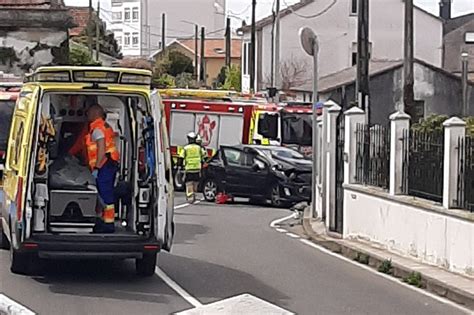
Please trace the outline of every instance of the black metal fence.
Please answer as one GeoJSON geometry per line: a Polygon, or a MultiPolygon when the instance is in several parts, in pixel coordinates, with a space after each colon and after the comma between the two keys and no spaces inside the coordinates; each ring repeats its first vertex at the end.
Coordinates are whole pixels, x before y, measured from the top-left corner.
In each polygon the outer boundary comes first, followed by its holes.
{"type": "Polygon", "coordinates": [[[389,189],[390,145],[390,129],[386,127],[379,125],[370,126],[365,124],[358,124],[356,128],[356,141],[357,145],[356,164],[356,182],[362,184],[380,187],[385,189],[389,189]]]}
{"type": "Polygon", "coordinates": [[[474,137],[460,137],[458,144],[459,155],[458,168],[458,174],[457,205],[460,208],[466,209],[474,213],[474,137]]]}
{"type": "Polygon", "coordinates": [[[431,200],[438,202],[442,202],[443,190],[444,140],[444,132],[423,132],[411,130],[406,130],[402,139],[404,159],[403,164],[403,182],[402,191],[406,194],[431,200]]]}

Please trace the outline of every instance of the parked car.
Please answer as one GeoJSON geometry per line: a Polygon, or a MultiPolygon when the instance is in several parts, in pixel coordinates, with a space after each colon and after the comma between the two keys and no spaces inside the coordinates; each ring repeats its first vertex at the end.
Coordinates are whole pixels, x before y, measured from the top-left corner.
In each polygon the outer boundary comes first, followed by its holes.
{"type": "Polygon", "coordinates": [[[282,206],[310,200],[311,192],[311,180],[312,162],[297,151],[289,148],[277,146],[242,145],[238,146],[221,146],[214,157],[208,162],[203,171],[202,190],[206,201],[214,201],[218,192],[224,192],[236,197],[245,197],[255,201],[269,201],[274,206],[282,206]]]}

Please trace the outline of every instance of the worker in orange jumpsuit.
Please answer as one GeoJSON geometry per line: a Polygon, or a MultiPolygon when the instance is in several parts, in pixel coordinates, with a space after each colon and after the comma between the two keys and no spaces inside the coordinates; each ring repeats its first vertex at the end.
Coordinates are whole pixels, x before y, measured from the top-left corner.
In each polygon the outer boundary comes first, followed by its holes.
{"type": "Polygon", "coordinates": [[[88,109],[87,113],[89,124],[88,132],[85,137],[85,146],[87,150],[87,160],[92,173],[95,178],[99,195],[99,199],[101,204],[98,210],[102,210],[101,221],[100,219],[93,230],[97,233],[113,233],[115,229],[114,227],[115,213],[115,193],[114,195],[115,179],[118,171],[119,153],[115,144],[115,131],[104,121],[104,109],[99,105],[93,105],[88,109]]]}

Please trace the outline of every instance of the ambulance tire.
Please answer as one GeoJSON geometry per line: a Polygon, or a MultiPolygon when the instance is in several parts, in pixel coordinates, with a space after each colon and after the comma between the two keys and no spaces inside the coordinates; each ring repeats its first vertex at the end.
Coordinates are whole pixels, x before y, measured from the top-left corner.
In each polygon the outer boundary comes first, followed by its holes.
{"type": "Polygon", "coordinates": [[[11,249],[10,248],[10,244],[6,235],[3,230],[2,228],[1,230],[1,240],[0,249],[7,250],[11,249]]]}
{"type": "Polygon", "coordinates": [[[157,254],[144,254],[142,259],[136,259],[136,271],[139,276],[146,277],[150,277],[154,275],[155,273],[156,266],[157,260],[157,254]]]}
{"type": "Polygon", "coordinates": [[[11,250],[11,266],[10,268],[12,273],[24,275],[28,275],[30,271],[30,258],[28,254],[17,252],[13,247],[9,250],[11,250]]]}

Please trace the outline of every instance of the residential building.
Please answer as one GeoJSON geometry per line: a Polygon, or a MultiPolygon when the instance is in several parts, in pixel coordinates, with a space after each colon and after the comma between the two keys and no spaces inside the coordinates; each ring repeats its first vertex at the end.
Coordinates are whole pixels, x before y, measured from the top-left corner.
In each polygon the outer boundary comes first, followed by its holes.
{"type": "Polygon", "coordinates": [[[32,71],[40,66],[50,65],[67,64],[69,57],[69,50],[68,31],[73,25],[72,20],[63,4],[62,0],[24,0],[20,1],[10,0],[2,0],[0,3],[0,28],[2,31],[0,34],[0,71],[21,75],[32,71]]]}
{"type": "MultiPolygon", "coordinates": [[[[280,48],[280,65],[283,71],[290,73],[297,68],[300,78],[298,84],[304,81],[309,82],[312,78],[312,59],[302,50],[298,33],[301,27],[311,27],[317,34],[320,46],[319,63],[319,72],[322,77],[349,68],[354,65],[357,60],[357,0],[336,1],[330,0],[304,0],[286,8],[280,14],[281,35],[280,48]]],[[[375,60],[400,60],[403,56],[404,0],[399,0],[370,1],[369,20],[370,59],[375,60]]],[[[415,57],[439,68],[442,64],[442,53],[443,23],[442,19],[415,6],[414,15],[414,25],[415,57]]],[[[272,64],[272,39],[273,17],[269,16],[256,23],[256,77],[254,89],[259,90],[267,88],[270,84],[272,64]]],[[[242,85],[245,92],[250,91],[250,64],[249,60],[251,32],[250,26],[242,27],[244,34],[242,66],[242,85]]]]}
{"type": "Polygon", "coordinates": [[[125,56],[149,56],[155,51],[161,49],[162,45],[162,13],[166,14],[166,24],[165,31],[166,43],[169,43],[178,38],[184,38],[194,36],[194,25],[205,27],[207,36],[211,37],[215,36],[219,37],[223,34],[225,25],[226,0],[112,0],[112,19],[113,31],[122,48],[122,51],[125,56]]]}
{"type": "MultiPolygon", "coordinates": [[[[206,81],[206,86],[212,86],[216,81],[221,70],[225,65],[225,39],[214,39],[205,39],[205,49],[204,62],[206,81]]],[[[175,40],[167,46],[167,51],[176,50],[182,53],[193,61],[194,68],[196,67],[195,60],[195,39],[183,39],[181,40],[175,40]]],[[[241,60],[242,43],[240,39],[232,39],[231,44],[231,64],[240,66],[241,60]]],[[[161,50],[151,56],[155,59],[161,57],[161,50]]],[[[198,39],[198,60],[200,60],[200,45],[201,41],[198,39]]],[[[197,65],[198,69],[199,65],[197,65]]]]}
{"type": "Polygon", "coordinates": [[[441,16],[444,20],[444,34],[443,43],[444,47],[443,64],[444,69],[457,75],[461,75],[462,70],[461,61],[461,57],[462,53],[468,53],[469,71],[469,78],[474,81],[474,13],[467,14],[453,18],[451,16],[451,1],[447,0],[442,0],[440,3],[440,12],[441,16]]]}
{"type": "MultiPolygon", "coordinates": [[[[415,109],[412,114],[412,122],[433,114],[455,115],[462,116],[462,85],[460,77],[440,68],[415,58],[414,69],[414,85],[415,109]]],[[[390,114],[400,109],[403,103],[403,60],[396,61],[371,61],[369,67],[371,98],[370,107],[371,123],[385,125],[390,114]]],[[[332,100],[339,104],[345,110],[355,103],[356,66],[319,78],[319,96],[321,101],[332,100]]],[[[312,85],[309,83],[291,90],[298,100],[310,101],[312,85]]],[[[474,115],[474,81],[468,83],[468,115],[474,115]]]]}

